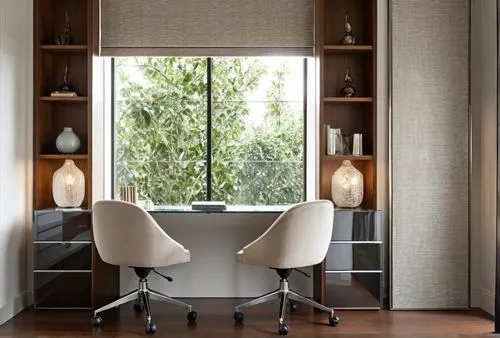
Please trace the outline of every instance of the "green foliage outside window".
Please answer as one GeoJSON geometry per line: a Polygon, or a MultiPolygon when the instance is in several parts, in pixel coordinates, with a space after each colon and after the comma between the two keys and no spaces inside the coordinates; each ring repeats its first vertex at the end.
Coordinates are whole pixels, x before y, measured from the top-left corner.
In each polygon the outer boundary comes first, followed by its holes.
{"type": "MultiPolygon", "coordinates": [[[[189,205],[192,201],[205,200],[207,196],[206,177],[207,142],[206,138],[207,116],[207,58],[117,58],[116,62],[118,93],[115,128],[115,173],[116,186],[132,185],[137,186],[140,199],[149,199],[156,205],[189,205]],[[134,67],[138,76],[130,76],[129,67],[134,67]]],[[[228,204],[265,205],[296,203],[304,199],[303,115],[297,117],[284,98],[284,82],[288,70],[285,62],[270,74],[266,66],[258,59],[228,58],[214,58],[212,81],[212,200],[224,200],[228,204]],[[271,75],[271,82],[266,94],[266,104],[262,123],[249,127],[247,119],[252,112],[245,98],[256,90],[265,74],[271,75]]]]}

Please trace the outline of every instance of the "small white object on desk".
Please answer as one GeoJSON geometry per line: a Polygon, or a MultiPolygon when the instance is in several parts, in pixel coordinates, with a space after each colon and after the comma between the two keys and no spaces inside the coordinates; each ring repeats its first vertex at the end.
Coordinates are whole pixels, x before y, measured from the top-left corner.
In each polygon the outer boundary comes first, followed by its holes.
{"type": "Polygon", "coordinates": [[[193,210],[208,211],[222,211],[226,210],[226,205],[224,201],[193,201],[191,205],[191,209],[193,210]]]}

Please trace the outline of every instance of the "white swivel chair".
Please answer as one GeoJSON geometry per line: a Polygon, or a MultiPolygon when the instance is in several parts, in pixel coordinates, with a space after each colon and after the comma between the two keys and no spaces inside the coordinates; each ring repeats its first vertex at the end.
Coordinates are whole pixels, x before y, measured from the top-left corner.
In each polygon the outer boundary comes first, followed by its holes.
{"type": "MultiPolygon", "coordinates": [[[[95,203],[92,210],[92,219],[94,240],[98,253],[103,261],[109,264],[132,267],[139,278],[138,289],[131,292],[117,300],[94,311],[94,316],[91,322],[96,327],[102,323],[102,318],[97,315],[102,312],[133,300],[141,300],[146,311],[146,325],[145,329],[148,334],[156,332],[156,327],[151,321],[151,316],[149,298],[189,308],[188,321],[196,321],[197,315],[190,305],[171,298],[161,293],[148,288],[147,275],[157,267],[163,267],[190,262],[190,252],[164,232],[148,212],[136,205],[128,202],[111,200],[103,200],[95,203]]],[[[136,303],[134,307],[135,311],[140,311],[144,308],[140,303],[136,303]]],[[[173,279],[162,275],[169,281],[173,279]]]]}
{"type": "Polygon", "coordinates": [[[234,320],[240,324],[244,318],[242,308],[270,301],[279,298],[280,302],[278,331],[279,335],[287,335],[288,327],[284,322],[287,299],[295,300],[312,306],[329,313],[329,323],[333,326],[338,325],[340,319],[334,315],[334,310],[300,295],[288,288],[288,278],[293,270],[302,267],[314,265],[324,261],[331,239],[333,227],[334,207],[331,201],[325,200],[319,200],[296,204],[288,209],[258,238],[237,253],[237,260],[242,263],[266,267],[276,270],[281,279],[278,289],[248,302],[235,307],[234,320]]]}

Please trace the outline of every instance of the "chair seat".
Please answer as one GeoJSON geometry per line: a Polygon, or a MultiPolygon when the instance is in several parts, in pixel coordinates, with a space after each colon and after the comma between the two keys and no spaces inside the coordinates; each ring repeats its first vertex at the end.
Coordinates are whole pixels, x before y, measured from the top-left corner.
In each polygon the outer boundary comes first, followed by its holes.
{"type": "Polygon", "coordinates": [[[190,262],[190,251],[186,249],[181,249],[183,250],[175,250],[157,262],[157,267],[164,267],[177,264],[186,263],[190,262]]]}

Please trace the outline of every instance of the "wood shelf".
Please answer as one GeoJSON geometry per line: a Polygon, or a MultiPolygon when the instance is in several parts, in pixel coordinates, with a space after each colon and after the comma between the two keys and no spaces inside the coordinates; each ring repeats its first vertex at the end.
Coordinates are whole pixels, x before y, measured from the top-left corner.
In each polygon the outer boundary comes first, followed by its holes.
{"type": "Polygon", "coordinates": [[[58,97],[46,96],[42,96],[44,97],[40,97],[40,101],[53,102],[86,102],[88,101],[88,97],[84,96],[68,97],[58,97]]]}
{"type": "Polygon", "coordinates": [[[89,158],[88,154],[40,154],[39,157],[40,159],[59,160],[71,159],[76,160],[85,160],[89,158]]]}
{"type": "Polygon", "coordinates": [[[326,45],[323,47],[325,55],[326,54],[344,54],[365,53],[369,53],[373,51],[374,49],[372,45],[355,45],[351,46],[347,45],[326,45]]]}
{"type": "Polygon", "coordinates": [[[373,157],[372,155],[363,155],[359,156],[353,155],[324,155],[324,159],[327,160],[342,160],[361,161],[370,161],[374,158],[373,157]]]}
{"type": "Polygon", "coordinates": [[[40,46],[41,50],[53,53],[70,54],[84,54],[88,51],[88,46],[86,45],[42,45],[40,46]]]}
{"type": "Polygon", "coordinates": [[[350,103],[348,102],[357,103],[366,103],[373,102],[373,98],[371,97],[353,97],[349,98],[341,97],[324,97],[322,102],[342,103],[350,103]]]}

